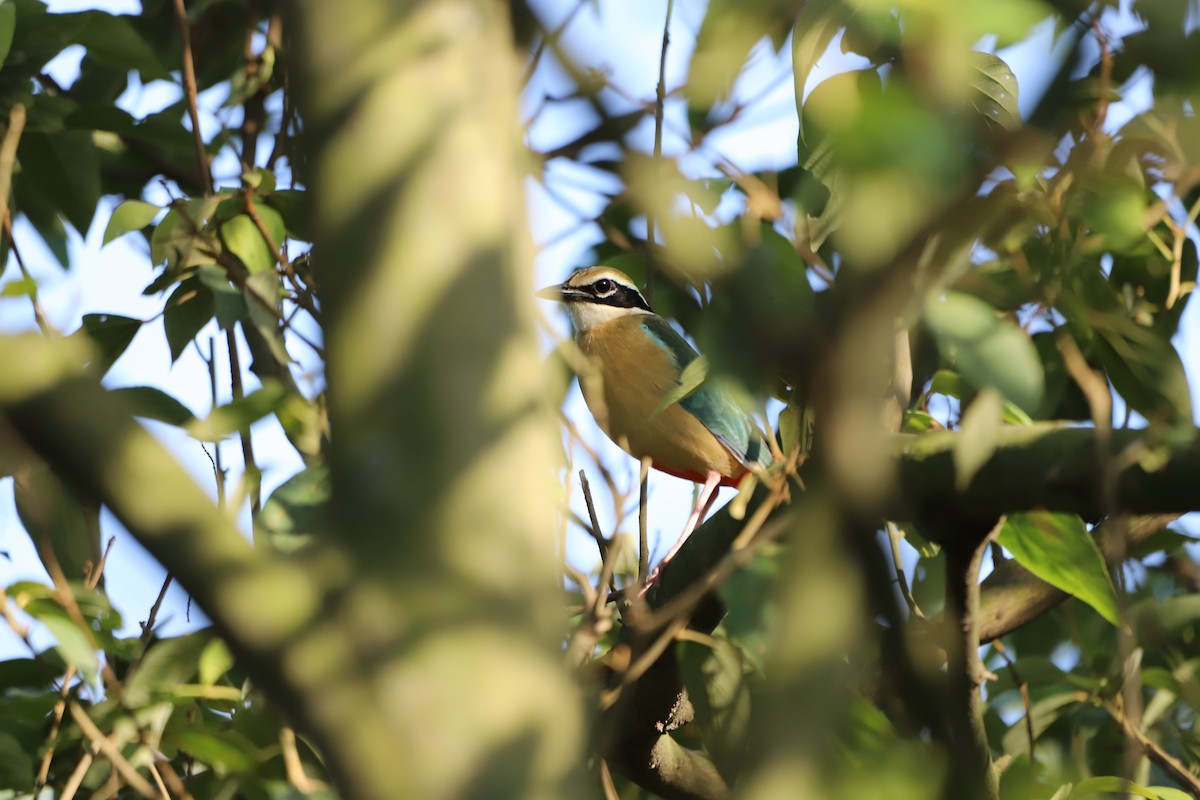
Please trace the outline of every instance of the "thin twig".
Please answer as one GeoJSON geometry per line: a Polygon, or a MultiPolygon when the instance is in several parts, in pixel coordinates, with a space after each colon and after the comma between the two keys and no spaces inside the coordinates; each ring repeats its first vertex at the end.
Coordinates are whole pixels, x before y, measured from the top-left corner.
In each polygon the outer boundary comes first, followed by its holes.
{"type": "Polygon", "coordinates": [[[69,707],[73,719],[84,734],[98,750],[113,766],[116,771],[127,784],[144,797],[151,798],[160,797],[153,786],[137,772],[112,741],[104,735],[78,703],[70,702],[69,707]]]}
{"type": "MultiPolygon", "coordinates": [[[[76,672],[74,665],[68,665],[61,682],[60,691],[60,698],[52,712],[52,722],[35,783],[35,795],[44,787],[47,781],[66,708],[67,702],[76,672]]],[[[111,536],[97,565],[90,570],[85,579],[85,586],[90,589],[95,589],[99,584],[110,552],[115,542],[115,538],[111,536]]]]}
{"type": "Polygon", "coordinates": [[[636,586],[644,586],[649,574],[648,518],[648,475],[651,462],[648,457],[643,457],[640,461],[639,490],[639,559],[636,586]]]}
{"type": "Polygon", "coordinates": [[[142,625],[142,632],[139,643],[139,648],[132,658],[126,673],[126,680],[136,670],[149,646],[153,633],[155,623],[166,594],[173,580],[172,575],[168,573],[151,608],[147,619],[142,625]]]}
{"type": "Polygon", "coordinates": [[[1018,688],[1025,711],[1025,727],[1028,744],[1030,768],[1029,785],[1031,792],[1036,785],[1037,766],[1036,755],[1036,739],[1032,711],[1032,707],[1028,683],[1022,678],[1014,660],[1008,653],[1006,648],[1000,640],[995,640],[992,645],[996,652],[1000,654],[1009,669],[1013,682],[1018,688]]]}
{"type": "Polygon", "coordinates": [[[189,116],[192,124],[198,177],[206,195],[213,194],[213,183],[205,143],[201,132],[197,98],[198,93],[190,35],[190,24],[188,20],[184,0],[173,0],[179,31],[182,53],[182,73],[189,116]]]}
{"type": "MultiPolygon", "coordinates": [[[[249,481],[251,522],[256,538],[258,538],[258,526],[254,524],[261,509],[261,473],[256,463],[252,440],[248,426],[242,428],[239,433],[244,462],[244,478],[249,481]]],[[[236,402],[244,397],[243,385],[235,331],[231,328],[226,331],[226,341],[229,357],[232,399],[236,402]]],[[[262,545],[266,543],[256,541],[256,545],[262,545]]]]}
{"type": "Polygon", "coordinates": [[[9,122],[0,145],[0,216],[22,276],[30,285],[29,295],[37,325],[44,335],[53,336],[54,330],[37,296],[37,287],[17,249],[13,233],[9,200],[17,151],[27,116],[25,106],[19,103],[10,109],[9,122]]]}
{"type": "Polygon", "coordinates": [[[313,790],[312,784],[304,770],[303,764],[299,756],[294,729],[289,725],[282,725],[280,732],[280,744],[282,752],[287,776],[290,783],[300,792],[306,794],[313,790]]]}
{"type": "Polygon", "coordinates": [[[1164,750],[1152,740],[1130,719],[1126,715],[1118,703],[1114,700],[1103,701],[1102,706],[1121,727],[1127,739],[1136,742],[1144,751],[1146,756],[1157,765],[1174,781],[1195,797],[1200,797],[1200,779],[1183,764],[1164,750]]]}
{"type": "MultiPolygon", "coordinates": [[[[659,71],[654,109],[655,119],[655,126],[653,152],[653,161],[656,170],[661,171],[663,127],[666,92],[665,77],[667,54],[670,41],[669,30],[675,0],[668,0],[665,16],[659,62],[659,71]]],[[[647,302],[652,306],[654,301],[655,267],[656,217],[652,210],[647,215],[647,225],[646,238],[647,242],[646,277],[645,285],[647,302]]]]}

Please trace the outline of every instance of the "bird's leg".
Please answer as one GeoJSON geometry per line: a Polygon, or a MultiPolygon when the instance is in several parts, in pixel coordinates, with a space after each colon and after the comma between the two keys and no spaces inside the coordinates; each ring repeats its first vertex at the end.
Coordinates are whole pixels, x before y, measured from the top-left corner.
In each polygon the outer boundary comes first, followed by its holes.
{"type": "Polygon", "coordinates": [[[644,596],[657,577],[662,568],[671,560],[694,531],[703,522],[716,498],[717,490],[722,477],[720,473],[711,470],[707,475],[694,507],[680,536],[674,544],[648,577],[646,583],[640,591],[638,596],[644,596]]]}

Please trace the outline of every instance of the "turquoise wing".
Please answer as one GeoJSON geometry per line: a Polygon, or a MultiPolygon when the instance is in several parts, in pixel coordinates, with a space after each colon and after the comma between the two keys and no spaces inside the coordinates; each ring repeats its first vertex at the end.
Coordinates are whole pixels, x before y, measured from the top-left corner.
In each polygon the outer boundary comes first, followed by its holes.
{"type": "MultiPolygon", "coordinates": [[[[732,394],[717,383],[706,381],[679,401],[679,405],[695,417],[740,461],[747,467],[769,465],[772,459],[770,450],[752,419],[738,404],[732,394]]],[[[698,354],[684,338],[661,317],[648,315],[642,323],[643,329],[670,352],[680,372],[697,358],[698,354]]]]}

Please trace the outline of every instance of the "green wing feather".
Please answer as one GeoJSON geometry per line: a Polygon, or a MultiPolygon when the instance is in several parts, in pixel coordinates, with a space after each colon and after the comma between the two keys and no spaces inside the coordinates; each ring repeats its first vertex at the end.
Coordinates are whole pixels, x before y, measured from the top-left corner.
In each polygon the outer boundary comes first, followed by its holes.
{"type": "MultiPolygon", "coordinates": [[[[731,393],[716,382],[704,381],[677,401],[679,405],[695,417],[745,466],[768,465],[772,460],[770,450],[750,416],[740,407],[731,393]]],[[[641,326],[662,346],[669,351],[677,365],[680,374],[700,356],[682,336],[664,319],[656,315],[646,317],[641,326]]]]}

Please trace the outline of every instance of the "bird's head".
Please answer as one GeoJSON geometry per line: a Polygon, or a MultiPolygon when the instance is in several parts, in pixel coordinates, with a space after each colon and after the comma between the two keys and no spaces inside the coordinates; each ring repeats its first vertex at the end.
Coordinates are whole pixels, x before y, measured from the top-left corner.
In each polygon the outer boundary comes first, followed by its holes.
{"type": "Polygon", "coordinates": [[[565,302],[576,331],[585,332],[594,327],[617,318],[633,314],[652,314],[650,307],[632,280],[621,271],[605,266],[594,266],[577,270],[561,285],[544,288],[536,293],[538,297],[565,302]]]}

